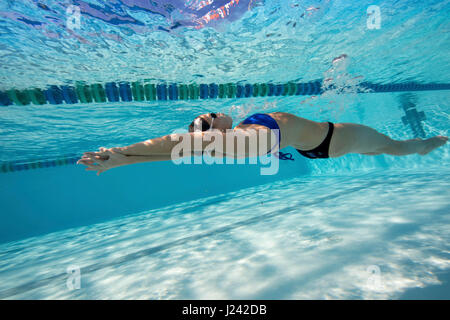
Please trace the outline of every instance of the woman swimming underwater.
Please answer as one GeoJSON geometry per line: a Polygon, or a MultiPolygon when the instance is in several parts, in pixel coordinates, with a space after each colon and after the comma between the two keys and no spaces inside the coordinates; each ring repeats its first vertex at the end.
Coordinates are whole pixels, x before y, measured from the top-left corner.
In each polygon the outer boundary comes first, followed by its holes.
{"type": "MultiPolygon", "coordinates": [[[[255,133],[266,132],[275,134],[267,134],[267,149],[257,151],[259,155],[272,152],[274,143],[280,149],[290,146],[294,147],[301,155],[311,159],[340,157],[349,153],[356,153],[364,155],[374,155],[385,154],[399,156],[413,154],[424,155],[443,145],[448,141],[448,137],[442,136],[435,136],[424,140],[420,138],[405,140],[394,140],[370,127],[361,124],[349,123],[316,122],[284,112],[274,112],[265,114],[257,113],[247,118],[232,129],[232,118],[222,113],[209,113],[198,116],[189,126],[189,133],[168,135],[123,147],[117,147],[108,149],[102,148],[97,152],[86,152],[76,164],[82,164],[87,166],[86,170],[97,171],[97,175],[109,169],[120,166],[142,162],[165,161],[173,159],[172,150],[180,141],[177,136],[194,140],[199,134],[203,141],[195,151],[204,152],[212,141],[211,137],[216,138],[218,133],[223,136],[225,142],[227,138],[227,132],[246,135],[250,132],[255,133]]],[[[215,149],[212,154],[215,157],[239,157],[236,145],[231,151],[225,148],[221,150],[215,149]]],[[[246,157],[254,155],[249,152],[249,147],[245,145],[245,151],[241,156],[246,157]]],[[[256,134],[258,140],[264,135],[256,134]]],[[[287,158],[279,157],[284,160],[287,158]]]]}

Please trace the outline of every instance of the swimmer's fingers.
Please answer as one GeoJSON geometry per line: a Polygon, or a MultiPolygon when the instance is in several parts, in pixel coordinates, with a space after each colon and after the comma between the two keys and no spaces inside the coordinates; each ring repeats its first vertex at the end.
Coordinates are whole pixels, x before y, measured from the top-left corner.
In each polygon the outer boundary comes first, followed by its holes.
{"type": "Polygon", "coordinates": [[[114,150],[119,148],[114,148],[108,149],[104,147],[100,147],[99,149],[100,151],[89,152],[85,152],[83,153],[83,157],[86,156],[98,156],[102,159],[105,160],[109,159],[109,156],[115,152],[116,151],[114,150]]]}
{"type": "Polygon", "coordinates": [[[109,154],[106,152],[86,152],[83,154],[83,158],[86,157],[94,158],[98,158],[103,160],[107,160],[109,158],[109,154]]]}
{"type": "Polygon", "coordinates": [[[85,159],[100,160],[108,160],[109,157],[97,155],[98,154],[86,154],[84,155],[83,155],[81,159],[85,159]]]}
{"type": "Polygon", "coordinates": [[[102,165],[98,164],[100,165],[90,164],[86,164],[88,167],[84,170],[89,171],[97,171],[97,177],[101,173],[105,171],[106,171],[106,167],[105,169],[102,165]]]}
{"type": "Polygon", "coordinates": [[[104,160],[97,156],[92,154],[86,155],[86,154],[82,156],[82,158],[77,161],[77,164],[93,164],[94,162],[104,160]]]}
{"type": "Polygon", "coordinates": [[[107,170],[105,163],[106,160],[100,159],[99,156],[93,155],[83,155],[83,157],[77,161],[77,164],[82,164],[87,166],[86,171],[97,171],[97,177],[101,173],[107,170]]]}
{"type": "Polygon", "coordinates": [[[82,164],[88,166],[97,166],[101,167],[100,163],[99,165],[98,162],[103,160],[93,159],[86,158],[84,159],[79,159],[77,162],[77,164],[82,164]],[[98,164],[95,164],[96,163],[98,164]]]}
{"type": "Polygon", "coordinates": [[[94,163],[97,163],[97,166],[100,167],[104,167],[104,162],[108,160],[109,159],[102,158],[99,156],[83,155],[83,157],[77,161],[77,164],[92,165],[94,165],[94,163]]]}
{"type": "Polygon", "coordinates": [[[98,163],[96,164],[100,166],[102,166],[101,163],[99,162],[104,160],[94,159],[81,159],[77,161],[77,164],[81,164],[89,166],[90,165],[94,165],[94,163],[98,163]],[[100,165],[98,164],[100,163],[100,165]]]}
{"type": "Polygon", "coordinates": [[[86,171],[97,171],[97,176],[101,174],[100,173],[104,172],[106,170],[103,168],[94,167],[88,166],[90,167],[86,168],[86,171]]]}
{"type": "Polygon", "coordinates": [[[89,165],[94,163],[94,161],[90,159],[79,159],[77,162],[77,164],[89,165]]]}

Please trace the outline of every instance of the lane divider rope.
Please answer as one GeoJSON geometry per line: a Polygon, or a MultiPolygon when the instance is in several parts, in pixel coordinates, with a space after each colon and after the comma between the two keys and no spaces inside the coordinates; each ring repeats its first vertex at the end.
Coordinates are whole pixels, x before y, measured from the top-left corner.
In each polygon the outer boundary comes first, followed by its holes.
{"type": "MultiPolygon", "coordinates": [[[[113,102],[184,100],[241,98],[275,96],[312,95],[319,95],[323,93],[322,80],[301,83],[289,82],[280,84],[266,83],[245,84],[235,83],[218,84],[214,83],[206,84],[147,83],[143,82],[115,82],[87,84],[78,81],[74,86],[60,86],[52,85],[45,89],[35,88],[22,90],[12,89],[0,92],[0,106],[35,104],[33,105],[54,104],[100,103],[113,102]]],[[[379,84],[363,82],[357,86],[357,93],[363,93],[374,92],[374,93],[411,91],[450,90],[450,84],[442,83],[433,83],[423,84],[411,82],[407,83],[379,84]]],[[[333,86],[326,89],[333,89],[333,86]]]]}
{"type": "Polygon", "coordinates": [[[4,173],[20,171],[52,167],[75,164],[80,157],[79,155],[72,154],[70,155],[63,156],[53,159],[31,160],[13,161],[0,163],[0,173],[4,173]]]}

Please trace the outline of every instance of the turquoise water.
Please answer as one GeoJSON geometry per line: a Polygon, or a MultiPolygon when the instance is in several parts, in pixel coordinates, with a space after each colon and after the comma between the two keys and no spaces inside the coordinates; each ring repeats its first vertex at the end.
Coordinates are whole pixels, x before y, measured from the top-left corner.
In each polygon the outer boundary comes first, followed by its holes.
{"type": "MultiPolygon", "coordinates": [[[[0,173],[0,299],[368,299],[449,298],[449,149],[447,145],[424,157],[413,155],[404,157],[347,155],[341,158],[311,161],[293,152],[296,161],[281,162],[277,175],[260,176],[260,165],[175,165],[170,162],[139,164],[110,170],[99,177],[74,165],[0,173]],[[80,268],[80,289],[72,290],[67,284],[69,267],[80,268]]],[[[280,1],[241,1],[226,17],[199,27],[198,20],[202,12],[185,9],[196,1],[160,1],[158,8],[145,6],[143,1],[117,1],[112,4],[96,1],[3,1],[0,5],[0,91],[59,85],[73,85],[77,82],[145,81],[188,83],[278,82],[330,79],[334,85],[318,96],[266,97],[204,100],[8,106],[0,106],[0,162],[46,160],[96,150],[100,147],[124,146],[186,128],[196,115],[210,111],[231,113],[235,124],[254,112],[284,111],[317,121],[350,122],[366,124],[398,140],[418,137],[413,125],[417,122],[425,137],[449,134],[449,91],[357,93],[362,81],[377,83],[449,83],[449,1],[380,1],[381,29],[369,30],[366,26],[368,1],[280,1]],[[81,6],[81,27],[71,30],[66,25],[68,5],[81,6]],[[408,100],[426,119],[403,121],[408,100]],[[332,60],[344,53],[348,57],[339,63],[332,60]]]]}
{"type": "MultiPolygon", "coordinates": [[[[448,193],[450,174],[439,171],[400,170],[385,172],[377,171],[349,176],[296,177],[268,185],[262,185],[137,213],[106,222],[63,231],[2,245],[0,249],[2,280],[0,286],[0,298],[57,299],[356,299],[418,298],[411,288],[443,285],[441,276],[448,274],[449,262],[449,209],[448,193]],[[81,267],[81,289],[71,291],[66,288],[66,268],[73,265],[81,267]],[[371,270],[379,270],[379,282],[370,280],[371,270]]],[[[444,283],[444,295],[430,295],[428,298],[448,298],[449,283],[444,283]]]]}

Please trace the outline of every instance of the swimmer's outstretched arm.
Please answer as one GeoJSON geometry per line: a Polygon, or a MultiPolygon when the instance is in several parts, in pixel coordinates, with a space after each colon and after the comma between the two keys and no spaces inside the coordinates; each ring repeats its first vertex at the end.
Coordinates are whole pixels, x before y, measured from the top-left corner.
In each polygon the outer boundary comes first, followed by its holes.
{"type": "MultiPolygon", "coordinates": [[[[173,148],[179,144],[184,139],[190,139],[190,145],[194,147],[194,139],[195,135],[204,141],[202,133],[185,133],[183,134],[173,134],[151,139],[124,147],[120,147],[110,148],[114,152],[129,156],[149,156],[164,155],[169,156],[169,160],[172,153],[173,148]]],[[[206,146],[209,142],[201,144],[198,151],[202,151],[206,146]]]]}
{"type": "MultiPolygon", "coordinates": [[[[77,163],[86,165],[88,171],[97,171],[97,175],[111,168],[132,164],[145,162],[166,161],[187,156],[202,154],[212,142],[216,142],[217,137],[223,143],[215,144],[211,151],[211,156],[217,157],[245,158],[251,156],[255,156],[259,150],[263,155],[268,151],[264,148],[250,151],[250,144],[245,142],[239,146],[243,147],[238,149],[238,135],[245,140],[251,133],[240,130],[241,132],[229,135],[214,130],[209,132],[202,132],[178,134],[167,135],[162,137],[151,139],[124,147],[118,147],[107,149],[101,147],[99,152],[85,152],[83,156],[77,163]],[[231,151],[226,147],[232,138],[231,151]]],[[[253,146],[259,146],[258,137],[256,134],[253,146]]]]}
{"type": "Polygon", "coordinates": [[[163,155],[157,156],[128,156],[113,152],[109,149],[104,148],[100,148],[100,152],[88,152],[84,153],[83,157],[77,161],[77,164],[82,164],[87,166],[86,171],[97,171],[97,175],[105,171],[116,167],[138,163],[146,162],[163,161],[170,160],[170,156],[163,155]]]}
{"type": "Polygon", "coordinates": [[[185,133],[187,134],[170,135],[148,140],[124,147],[117,147],[108,149],[101,147],[99,152],[85,152],[82,157],[76,164],[82,164],[87,166],[86,171],[97,171],[97,175],[109,169],[121,166],[145,162],[165,161],[172,160],[172,149],[185,139],[189,139],[184,142],[191,142],[194,150],[186,150],[179,150],[183,152],[178,152],[178,157],[189,156],[193,155],[195,151],[203,151],[210,141],[203,139],[203,133],[195,133],[195,137],[200,138],[197,144],[193,143],[194,133],[185,133]]]}
{"type": "MultiPolygon", "coordinates": [[[[248,157],[251,152],[249,144],[245,142],[241,145],[243,149],[238,149],[238,137],[243,138],[249,137],[256,132],[249,132],[242,130],[238,132],[228,133],[223,133],[215,129],[214,131],[177,134],[168,135],[161,137],[151,139],[124,147],[115,147],[108,150],[128,156],[154,156],[153,160],[148,161],[160,161],[171,160],[170,156],[176,156],[180,157],[184,156],[181,151],[187,152],[190,157],[193,153],[205,151],[207,146],[219,138],[222,143],[218,145],[216,144],[214,150],[217,156],[226,157],[248,157]],[[231,150],[226,146],[231,145],[231,150]],[[182,151],[180,144],[184,148],[182,151]]],[[[258,139],[260,138],[256,133],[253,146],[259,146],[258,139]]],[[[270,140],[266,143],[270,145],[270,140]]],[[[132,160],[141,160],[138,158],[132,160]]],[[[268,139],[271,139],[269,134],[268,139]]]]}

